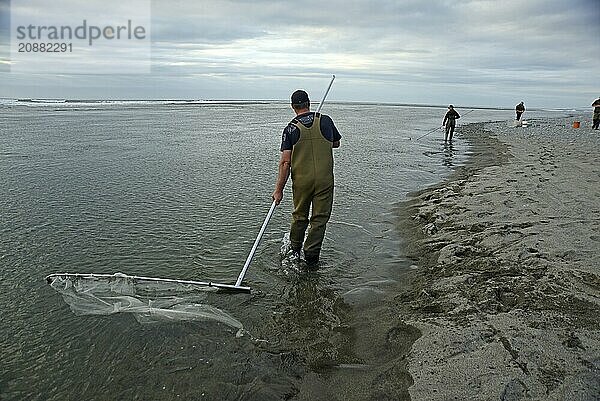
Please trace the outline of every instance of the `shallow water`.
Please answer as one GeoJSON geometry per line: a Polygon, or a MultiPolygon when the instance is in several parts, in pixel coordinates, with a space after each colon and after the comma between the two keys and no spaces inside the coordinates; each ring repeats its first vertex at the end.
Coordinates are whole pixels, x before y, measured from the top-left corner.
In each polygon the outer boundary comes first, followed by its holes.
{"type": "MultiPolygon", "coordinates": [[[[76,316],[43,278],[53,272],[125,273],[149,276],[234,283],[268,210],[275,177],[281,129],[292,116],[288,106],[280,104],[212,104],[198,105],[81,103],[28,107],[15,104],[0,106],[0,276],[2,287],[0,398],[8,400],[121,399],[280,399],[310,397],[311,391],[360,399],[380,391],[376,380],[364,380],[366,370],[376,372],[386,361],[387,343],[364,341],[368,333],[390,333],[390,327],[377,327],[384,305],[379,302],[403,284],[410,264],[399,251],[403,228],[396,226],[391,207],[412,191],[437,182],[465,160],[468,150],[459,135],[452,146],[443,146],[440,130],[416,140],[441,122],[445,109],[394,106],[328,104],[324,111],[332,116],[343,136],[341,148],[335,151],[335,204],[323,251],[321,270],[308,275],[282,270],[278,254],[282,238],[288,227],[292,201],[289,187],[269,226],[244,283],[254,288],[251,295],[208,294],[207,303],[225,311],[243,324],[249,335],[235,338],[236,329],[217,322],[177,322],[141,324],[126,314],[103,316],[76,316]]],[[[476,111],[460,122],[511,118],[512,111],[476,111]]]]}

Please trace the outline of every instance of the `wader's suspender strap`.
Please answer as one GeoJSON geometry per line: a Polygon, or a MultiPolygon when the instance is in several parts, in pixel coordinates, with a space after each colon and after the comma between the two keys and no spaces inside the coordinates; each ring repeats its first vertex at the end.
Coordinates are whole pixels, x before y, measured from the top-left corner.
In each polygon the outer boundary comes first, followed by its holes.
{"type": "MultiPolygon", "coordinates": [[[[299,120],[296,118],[295,118],[291,120],[290,124],[296,125],[295,126],[299,129],[301,128],[297,126],[299,125],[297,124],[301,124],[299,120]]],[[[314,125],[314,121],[317,121],[317,119],[320,119],[321,115],[320,113],[315,113],[313,123],[314,125]]]]}

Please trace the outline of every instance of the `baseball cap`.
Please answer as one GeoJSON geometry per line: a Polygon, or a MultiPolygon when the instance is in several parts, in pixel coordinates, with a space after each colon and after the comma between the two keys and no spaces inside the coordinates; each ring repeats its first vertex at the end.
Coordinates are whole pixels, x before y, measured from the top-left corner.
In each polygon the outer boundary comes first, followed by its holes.
{"type": "Polygon", "coordinates": [[[291,103],[295,105],[297,104],[301,104],[309,101],[308,93],[303,90],[296,90],[291,96],[291,103]]]}

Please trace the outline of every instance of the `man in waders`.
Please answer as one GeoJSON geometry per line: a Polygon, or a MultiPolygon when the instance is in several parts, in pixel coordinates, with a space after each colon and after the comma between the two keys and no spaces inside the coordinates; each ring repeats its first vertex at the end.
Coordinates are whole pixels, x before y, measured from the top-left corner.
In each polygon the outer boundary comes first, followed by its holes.
{"type": "Polygon", "coordinates": [[[445,142],[452,141],[453,133],[455,129],[456,123],[456,119],[460,119],[460,115],[454,109],[453,105],[448,105],[448,111],[445,115],[443,122],[443,126],[445,126],[445,142]]]}
{"type": "Polygon", "coordinates": [[[307,92],[298,89],[291,95],[291,104],[296,116],[283,130],[278,176],[272,198],[278,205],[283,197],[283,191],[291,171],[294,209],[292,213],[290,236],[291,247],[295,257],[299,257],[300,249],[304,248],[305,261],[309,267],[317,266],[327,224],[332,210],[334,185],[333,166],[333,148],[339,148],[341,137],[330,116],[310,112],[310,102],[307,92]],[[305,231],[311,224],[305,241],[305,231]],[[312,205],[312,213],[309,219],[309,211],[312,205]]]}

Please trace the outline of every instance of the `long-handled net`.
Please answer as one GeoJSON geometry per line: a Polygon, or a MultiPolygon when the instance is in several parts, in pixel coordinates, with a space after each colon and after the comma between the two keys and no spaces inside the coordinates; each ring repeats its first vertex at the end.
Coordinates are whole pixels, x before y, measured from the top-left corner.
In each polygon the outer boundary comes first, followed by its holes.
{"type": "Polygon", "coordinates": [[[219,291],[251,293],[250,287],[242,286],[242,281],[251,262],[259,242],[274,211],[275,203],[273,203],[243,268],[235,284],[227,284],[198,281],[126,275],[122,273],[108,274],[54,273],[46,277],[48,284],[58,292],[76,315],[109,315],[117,313],[131,313],[139,323],[153,323],[163,321],[216,321],[238,329],[236,335],[240,336],[243,332],[242,324],[225,311],[210,305],[209,294],[219,291]]]}

